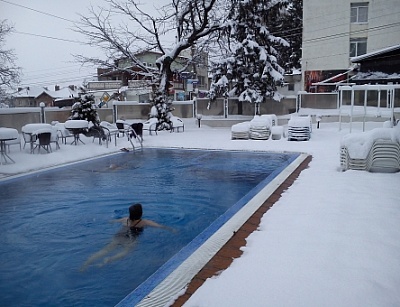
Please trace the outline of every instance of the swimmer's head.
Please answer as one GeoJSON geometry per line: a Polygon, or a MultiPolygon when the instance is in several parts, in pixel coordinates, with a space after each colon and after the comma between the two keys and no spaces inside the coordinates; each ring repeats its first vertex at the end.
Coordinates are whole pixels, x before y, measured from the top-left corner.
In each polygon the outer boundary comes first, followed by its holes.
{"type": "Polygon", "coordinates": [[[143,211],[142,208],[142,204],[141,206],[140,202],[129,207],[129,219],[132,220],[137,220],[141,219],[143,211]]]}
{"type": "Polygon", "coordinates": [[[114,169],[118,166],[115,164],[110,164],[109,168],[112,169],[114,169]]]}

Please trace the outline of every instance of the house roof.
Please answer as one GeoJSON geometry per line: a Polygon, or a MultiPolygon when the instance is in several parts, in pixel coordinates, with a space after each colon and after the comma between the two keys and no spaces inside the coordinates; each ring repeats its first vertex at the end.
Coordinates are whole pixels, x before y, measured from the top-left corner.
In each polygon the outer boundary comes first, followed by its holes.
{"type": "Polygon", "coordinates": [[[13,95],[15,97],[23,97],[27,98],[31,97],[34,98],[46,91],[46,89],[42,87],[32,86],[28,87],[23,88],[13,95]]]}
{"type": "Polygon", "coordinates": [[[350,60],[354,63],[357,63],[370,58],[391,52],[393,51],[400,50],[400,44],[398,45],[396,45],[378,50],[362,55],[356,57],[352,57],[350,60]]]}
{"type": "Polygon", "coordinates": [[[23,88],[13,95],[14,97],[27,98],[31,97],[32,98],[36,98],[44,93],[50,96],[55,99],[56,98],[66,98],[79,97],[79,95],[78,91],[73,90],[69,87],[65,87],[57,91],[50,91],[43,87],[31,86],[29,87],[23,88]]]}

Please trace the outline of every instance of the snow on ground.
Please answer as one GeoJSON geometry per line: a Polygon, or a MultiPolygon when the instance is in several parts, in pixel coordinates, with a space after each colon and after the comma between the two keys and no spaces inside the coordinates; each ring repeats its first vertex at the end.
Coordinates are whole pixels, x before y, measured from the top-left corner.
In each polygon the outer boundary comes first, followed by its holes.
{"type": "MultiPolygon", "coordinates": [[[[298,180],[284,193],[280,199],[263,217],[258,230],[249,236],[242,256],[234,261],[230,267],[219,275],[207,280],[184,306],[380,306],[400,306],[400,301],[400,202],[400,173],[371,173],[360,171],[340,172],[339,151],[341,138],[350,131],[345,123],[341,132],[338,123],[321,123],[320,129],[313,127],[312,140],[305,142],[290,142],[285,139],[261,141],[249,140],[230,140],[230,128],[210,128],[203,125],[198,129],[195,119],[187,119],[184,133],[161,132],[151,136],[144,134],[144,147],[172,147],[306,152],[314,156],[308,168],[301,173],[298,180]]],[[[61,149],[50,154],[29,154],[26,149],[21,152],[13,145],[10,155],[17,163],[10,165],[0,165],[0,179],[11,175],[111,153],[131,145],[124,139],[119,139],[117,148],[111,143],[108,148],[101,146],[84,137],[85,145],[61,145],[61,149]]],[[[366,123],[367,130],[377,127],[382,127],[382,123],[366,123]]],[[[361,132],[361,124],[353,124],[353,132],[361,132]]]]}

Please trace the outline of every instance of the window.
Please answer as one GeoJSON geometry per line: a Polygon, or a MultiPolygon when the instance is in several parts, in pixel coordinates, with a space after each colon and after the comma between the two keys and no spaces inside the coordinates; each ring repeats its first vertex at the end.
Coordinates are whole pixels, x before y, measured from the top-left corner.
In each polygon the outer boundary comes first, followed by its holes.
{"type": "Polygon", "coordinates": [[[294,84],[293,83],[289,83],[288,86],[288,91],[294,91],[294,84]]]}
{"type": "Polygon", "coordinates": [[[352,3],[351,6],[351,23],[364,23],[368,22],[368,3],[364,2],[362,3],[352,3]]]}
{"type": "Polygon", "coordinates": [[[350,57],[353,57],[361,55],[366,54],[367,50],[367,39],[365,38],[359,38],[355,39],[351,39],[350,42],[350,57]]]}
{"type": "Polygon", "coordinates": [[[205,84],[205,77],[203,76],[197,76],[198,82],[198,86],[201,86],[205,84]]]}

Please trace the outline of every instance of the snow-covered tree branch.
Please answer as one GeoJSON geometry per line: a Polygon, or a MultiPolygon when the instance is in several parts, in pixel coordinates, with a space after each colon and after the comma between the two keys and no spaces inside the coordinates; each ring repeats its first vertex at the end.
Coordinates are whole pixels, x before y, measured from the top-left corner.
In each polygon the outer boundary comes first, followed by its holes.
{"type": "Polygon", "coordinates": [[[177,60],[183,51],[191,48],[196,45],[195,52],[192,56],[192,61],[196,56],[197,50],[202,48],[208,42],[207,38],[224,27],[223,18],[218,18],[217,0],[171,0],[170,4],[155,8],[151,12],[146,12],[141,4],[135,0],[106,0],[110,8],[90,8],[88,15],[81,15],[81,20],[76,25],[76,31],[88,37],[88,44],[100,48],[104,51],[105,60],[77,55],[79,62],[100,65],[118,70],[129,69],[129,67],[122,67],[118,64],[118,60],[125,59],[133,66],[138,67],[143,71],[153,75],[156,85],[154,103],[159,115],[160,127],[168,128],[170,112],[166,99],[168,92],[172,73],[171,66],[173,62],[177,60]],[[154,73],[135,56],[144,51],[154,51],[162,54],[157,61],[158,72],[154,73]],[[164,40],[171,37],[176,42],[172,43],[164,40]]]}
{"type": "Polygon", "coordinates": [[[229,95],[239,97],[239,101],[255,103],[256,105],[266,101],[269,97],[279,101],[281,99],[276,87],[283,83],[283,75],[284,71],[278,63],[277,47],[289,47],[286,40],[274,34],[271,30],[276,19],[283,12],[288,0],[232,0],[233,4],[229,19],[229,25],[227,34],[230,44],[230,54],[222,59],[216,62],[213,68],[213,81],[210,91],[210,98],[213,99],[225,93],[229,90],[229,95]]]}
{"type": "Polygon", "coordinates": [[[20,69],[16,66],[15,61],[15,55],[13,50],[7,49],[4,48],[5,44],[5,37],[13,31],[13,27],[8,24],[6,20],[0,20],[0,87],[11,87],[17,83],[18,83],[20,74],[20,69]]]}

